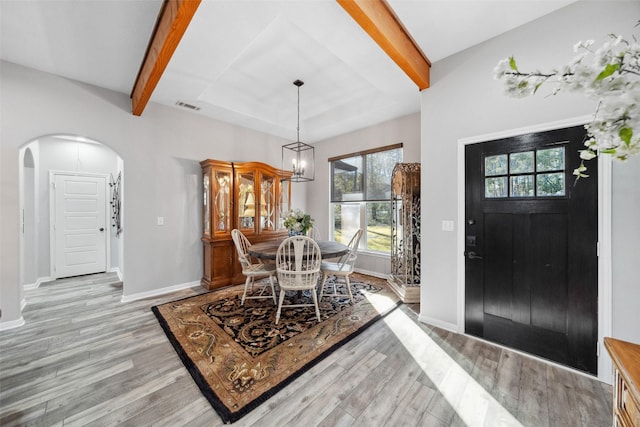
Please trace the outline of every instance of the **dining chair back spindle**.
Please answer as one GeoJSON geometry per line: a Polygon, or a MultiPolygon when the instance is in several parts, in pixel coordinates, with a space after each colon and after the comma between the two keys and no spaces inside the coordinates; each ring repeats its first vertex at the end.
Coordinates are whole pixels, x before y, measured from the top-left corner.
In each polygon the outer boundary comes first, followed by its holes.
{"type": "Polygon", "coordinates": [[[318,228],[318,227],[313,226],[308,232],[308,236],[312,238],[315,241],[320,241],[321,239],[321,234],[318,228]]]}
{"type": "Polygon", "coordinates": [[[244,234],[239,229],[233,229],[231,235],[236,248],[239,261],[242,267],[242,272],[246,277],[243,294],[240,305],[244,305],[245,299],[255,299],[272,298],[275,306],[276,302],[276,295],[274,285],[274,277],[276,273],[275,265],[262,263],[259,259],[254,263],[249,254],[249,249],[251,244],[244,234]],[[255,279],[262,279],[268,277],[271,294],[265,294],[267,287],[266,283],[256,295],[253,291],[255,279]],[[252,291],[250,295],[246,294],[250,283],[252,291]]]}
{"type": "Polygon", "coordinates": [[[293,236],[284,240],[280,245],[276,254],[276,268],[280,290],[277,313],[276,314],[276,325],[279,322],[286,292],[289,291],[310,291],[311,296],[313,303],[286,304],[287,307],[304,307],[311,306],[315,307],[315,312],[319,323],[321,321],[316,290],[320,272],[321,256],[321,252],[317,243],[309,237],[305,236],[293,236]]]}
{"type": "Polygon", "coordinates": [[[335,276],[332,286],[333,292],[325,295],[333,297],[343,297],[346,293],[339,293],[337,287],[337,277],[344,277],[346,292],[353,304],[353,295],[351,290],[349,276],[353,273],[360,239],[364,230],[358,229],[352,238],[348,245],[349,251],[336,262],[322,262],[321,267],[322,281],[320,287],[320,300],[324,295],[324,288],[328,276],[335,276]]]}

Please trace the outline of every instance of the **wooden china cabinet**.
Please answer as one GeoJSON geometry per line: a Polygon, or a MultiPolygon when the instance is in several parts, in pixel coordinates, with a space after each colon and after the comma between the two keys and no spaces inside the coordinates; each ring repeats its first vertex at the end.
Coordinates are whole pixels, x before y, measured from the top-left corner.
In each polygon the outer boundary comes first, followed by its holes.
{"type": "Polygon", "coordinates": [[[282,180],[291,176],[267,164],[258,162],[228,162],[208,159],[201,162],[203,177],[203,276],[200,284],[208,290],[245,282],[230,232],[235,228],[241,230],[252,244],[273,238],[286,236],[287,232],[282,223],[282,215],[290,209],[290,181],[282,180]]]}

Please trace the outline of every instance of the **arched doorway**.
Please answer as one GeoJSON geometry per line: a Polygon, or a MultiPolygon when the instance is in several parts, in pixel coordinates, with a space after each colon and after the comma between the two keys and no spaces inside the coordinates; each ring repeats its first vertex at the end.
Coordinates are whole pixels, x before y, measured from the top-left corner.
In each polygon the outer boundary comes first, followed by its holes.
{"type": "MultiPolygon", "coordinates": [[[[109,185],[123,176],[124,163],[121,157],[107,145],[98,141],[81,136],[64,134],[42,136],[27,143],[20,149],[19,160],[21,224],[20,236],[21,296],[24,288],[37,287],[41,283],[55,278],[54,263],[56,247],[52,243],[51,231],[54,227],[52,218],[50,196],[52,189],[51,177],[60,173],[80,176],[85,175],[104,176],[107,185],[103,195],[106,199],[105,210],[106,222],[105,231],[105,271],[116,272],[122,281],[124,275],[123,262],[124,235],[113,225],[115,219],[111,204],[114,186],[109,185]]],[[[121,179],[119,183],[121,191],[124,183],[121,179]]]]}

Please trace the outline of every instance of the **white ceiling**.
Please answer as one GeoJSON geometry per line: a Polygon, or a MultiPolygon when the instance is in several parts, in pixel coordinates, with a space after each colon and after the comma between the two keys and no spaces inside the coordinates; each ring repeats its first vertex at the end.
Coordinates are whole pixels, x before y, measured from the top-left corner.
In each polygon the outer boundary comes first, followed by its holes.
{"type": "MultiPolygon", "coordinates": [[[[386,55],[334,0],[249,1],[245,0],[203,0],[152,96],[150,101],[173,106],[180,101],[200,107],[200,111],[193,112],[289,139],[296,139],[297,89],[292,83],[298,78],[306,83],[300,90],[300,140],[310,143],[419,111],[420,99],[417,87],[386,55]]],[[[5,60],[120,92],[130,94],[161,6],[162,0],[0,0],[0,57],[5,60]]],[[[473,0],[387,0],[432,63],[551,12],[577,0],[509,0],[495,1],[473,0]]]]}

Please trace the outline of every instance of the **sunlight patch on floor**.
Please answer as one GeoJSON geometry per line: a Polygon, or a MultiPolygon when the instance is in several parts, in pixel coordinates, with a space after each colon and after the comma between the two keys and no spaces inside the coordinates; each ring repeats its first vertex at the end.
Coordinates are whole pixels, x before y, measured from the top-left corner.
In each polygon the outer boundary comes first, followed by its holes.
{"type": "Polygon", "coordinates": [[[491,419],[490,425],[499,426],[522,427],[521,423],[486,390],[464,369],[453,359],[424,331],[410,318],[403,311],[398,309],[386,316],[384,321],[443,396],[467,426],[483,426],[487,420],[491,419]]]}
{"type": "Polygon", "coordinates": [[[361,290],[362,293],[369,302],[376,310],[379,313],[383,313],[387,312],[395,306],[397,305],[397,300],[385,295],[367,291],[365,290],[361,290]]]}

